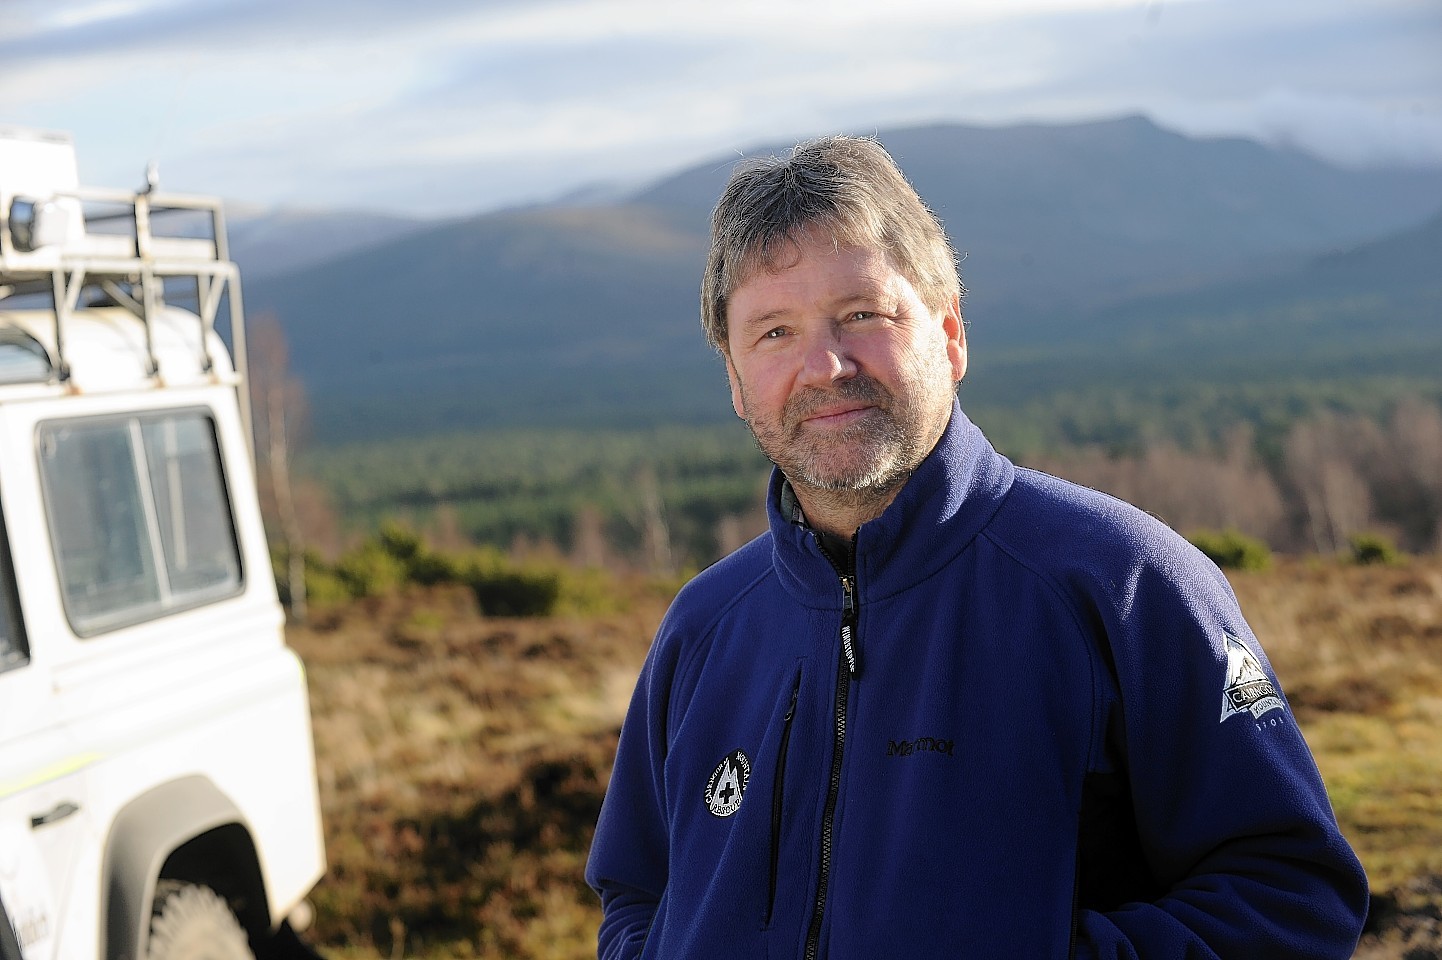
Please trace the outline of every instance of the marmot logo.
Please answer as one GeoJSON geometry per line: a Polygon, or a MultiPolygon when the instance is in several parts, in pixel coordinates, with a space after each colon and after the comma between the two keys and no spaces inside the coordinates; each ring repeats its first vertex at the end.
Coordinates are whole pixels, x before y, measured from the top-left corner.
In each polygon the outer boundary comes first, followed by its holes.
{"type": "Polygon", "coordinates": [[[1249,713],[1256,719],[1272,709],[1284,709],[1284,704],[1274,685],[1261,666],[1259,662],[1238,638],[1224,632],[1227,656],[1227,669],[1220,722],[1241,713],[1249,713]]]}
{"type": "Polygon", "coordinates": [[[926,737],[922,737],[913,740],[889,741],[886,755],[904,757],[927,752],[938,753],[948,756],[953,756],[954,740],[926,737]]]}
{"type": "Polygon", "coordinates": [[[739,809],[748,784],[751,766],[749,760],[741,749],[736,749],[726,756],[714,770],[708,782],[705,792],[705,801],[710,814],[722,818],[729,817],[739,809]]]}

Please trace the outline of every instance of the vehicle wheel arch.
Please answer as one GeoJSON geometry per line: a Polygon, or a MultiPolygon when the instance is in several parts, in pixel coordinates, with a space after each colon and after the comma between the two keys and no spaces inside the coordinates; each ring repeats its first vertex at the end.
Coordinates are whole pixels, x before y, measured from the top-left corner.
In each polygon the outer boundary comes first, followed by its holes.
{"type": "Polygon", "coordinates": [[[104,946],[101,955],[109,960],[137,960],[145,955],[157,881],[167,878],[210,886],[226,899],[253,940],[262,940],[270,930],[268,901],[251,832],[238,808],[209,778],[196,775],[165,783],[129,801],[114,818],[107,838],[103,871],[104,946]]]}

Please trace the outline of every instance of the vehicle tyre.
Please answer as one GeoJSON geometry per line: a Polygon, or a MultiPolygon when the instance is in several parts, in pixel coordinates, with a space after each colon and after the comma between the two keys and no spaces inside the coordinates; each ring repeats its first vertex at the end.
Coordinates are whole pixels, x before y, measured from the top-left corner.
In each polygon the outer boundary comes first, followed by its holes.
{"type": "Polygon", "coordinates": [[[246,934],[225,900],[207,886],[162,879],[157,885],[147,953],[148,960],[255,960],[246,934]]]}

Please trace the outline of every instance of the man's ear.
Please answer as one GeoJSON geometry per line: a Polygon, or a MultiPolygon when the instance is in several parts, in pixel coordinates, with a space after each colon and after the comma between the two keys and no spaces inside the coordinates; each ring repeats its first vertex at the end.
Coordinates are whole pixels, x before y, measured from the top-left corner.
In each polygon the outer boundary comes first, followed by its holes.
{"type": "Polygon", "coordinates": [[[745,420],[746,416],[742,394],[740,386],[740,381],[728,351],[722,351],[730,386],[733,408],[739,418],[745,420]]]}
{"type": "Polygon", "coordinates": [[[965,377],[968,361],[964,322],[959,297],[955,297],[946,307],[942,316],[943,329],[946,339],[946,348],[953,372],[955,382],[959,382],[965,377]]]}

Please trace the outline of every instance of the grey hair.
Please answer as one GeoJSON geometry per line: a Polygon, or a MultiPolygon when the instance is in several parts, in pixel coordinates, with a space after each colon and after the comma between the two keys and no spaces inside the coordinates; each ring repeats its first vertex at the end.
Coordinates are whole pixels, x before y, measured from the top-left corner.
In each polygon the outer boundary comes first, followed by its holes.
{"type": "Polygon", "coordinates": [[[935,214],[922,201],[885,149],[875,139],[837,136],[799,143],[787,157],[756,158],[738,165],[712,213],[710,249],[701,287],[701,323],[711,346],[726,353],[728,301],[736,288],[758,270],[776,269],[785,251],[792,248],[801,233],[814,229],[823,230],[838,247],[868,247],[880,250],[913,286],[929,308],[939,310],[963,295],[955,252],[935,214]]]}

